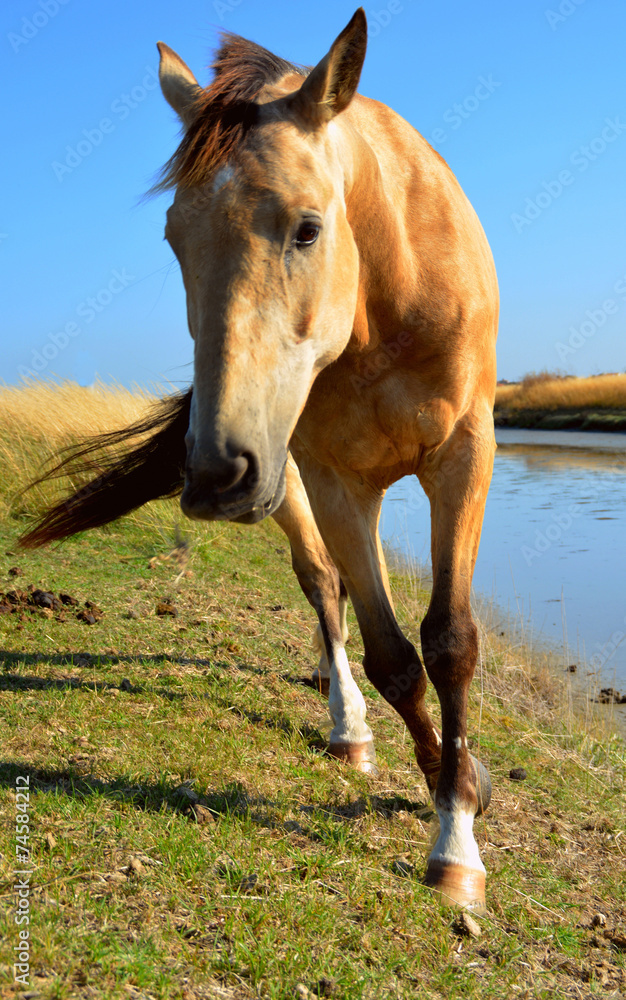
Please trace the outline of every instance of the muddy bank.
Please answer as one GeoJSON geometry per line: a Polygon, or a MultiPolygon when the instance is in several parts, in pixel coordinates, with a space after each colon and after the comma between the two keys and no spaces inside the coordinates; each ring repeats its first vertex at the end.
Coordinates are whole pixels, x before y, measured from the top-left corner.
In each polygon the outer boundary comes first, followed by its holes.
{"type": "Polygon", "coordinates": [[[626,431],[626,410],[592,409],[582,409],[578,408],[549,410],[541,409],[517,409],[495,408],[494,413],[494,422],[496,427],[514,427],[541,430],[566,430],[601,431],[626,431]]]}

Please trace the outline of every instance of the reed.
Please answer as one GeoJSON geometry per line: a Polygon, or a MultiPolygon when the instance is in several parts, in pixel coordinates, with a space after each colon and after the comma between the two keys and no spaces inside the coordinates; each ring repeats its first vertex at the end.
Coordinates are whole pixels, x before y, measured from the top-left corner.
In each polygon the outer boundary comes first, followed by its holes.
{"type": "Polygon", "coordinates": [[[38,477],[60,450],[76,443],[83,438],[123,428],[144,416],[157,396],[140,388],[126,389],[120,385],[98,382],[88,388],[71,381],[42,380],[27,382],[16,386],[0,385],[0,512],[6,515],[10,509],[22,514],[49,501],[59,492],[59,483],[45,483],[37,486],[19,501],[18,496],[27,484],[38,477]]]}
{"type": "Polygon", "coordinates": [[[574,378],[564,377],[557,373],[542,372],[528,374],[519,384],[498,386],[496,393],[495,410],[538,410],[551,411],[561,409],[595,409],[626,410],[626,374],[614,374],[600,375],[587,378],[574,378]]]}

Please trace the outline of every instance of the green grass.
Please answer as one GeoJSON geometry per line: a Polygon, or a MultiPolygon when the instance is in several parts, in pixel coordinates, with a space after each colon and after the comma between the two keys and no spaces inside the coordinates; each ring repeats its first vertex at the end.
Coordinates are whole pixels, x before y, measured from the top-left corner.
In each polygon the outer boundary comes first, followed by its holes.
{"type": "MultiPolygon", "coordinates": [[[[340,998],[475,998],[620,996],[625,988],[626,923],[624,742],[609,733],[591,737],[568,711],[558,685],[483,628],[484,664],[472,690],[471,731],[495,783],[492,808],[475,826],[488,873],[488,907],[480,939],[463,938],[455,929],[455,912],[436,903],[420,880],[428,850],[430,807],[402,722],[363,677],[355,621],[347,651],[367,700],[382,769],[375,780],[328,759],[322,751],[330,728],[324,698],[301,682],[311,674],[313,616],[291,571],[286,541],[272,521],[252,528],[184,522],[174,503],[159,502],[105,531],[92,532],[51,550],[22,554],[13,547],[24,518],[8,518],[0,530],[0,592],[29,584],[96,602],[105,614],[95,626],[79,622],[70,608],[63,622],[42,613],[0,616],[1,842],[0,993],[18,997],[13,982],[15,777],[30,776],[32,842],[36,872],[31,900],[31,987],[41,998],[293,998],[300,983],[313,995],[340,998]],[[198,795],[213,821],[197,823],[182,785],[198,795]],[[155,607],[165,597],[174,601],[178,617],[157,617],[155,607]],[[393,869],[398,857],[414,866],[413,874],[401,878],[393,869]],[[527,768],[526,782],[510,781],[513,766],[527,768]],[[598,911],[606,915],[605,927],[590,926],[598,911]]],[[[428,596],[412,580],[395,576],[392,580],[400,618],[414,642],[428,596]]]]}

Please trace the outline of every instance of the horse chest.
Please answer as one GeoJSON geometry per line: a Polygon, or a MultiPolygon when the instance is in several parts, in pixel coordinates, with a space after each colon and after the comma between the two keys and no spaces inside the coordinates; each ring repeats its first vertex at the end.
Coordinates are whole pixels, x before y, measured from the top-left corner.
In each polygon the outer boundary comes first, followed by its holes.
{"type": "Polygon", "coordinates": [[[401,377],[387,377],[376,385],[352,386],[342,378],[332,393],[324,386],[312,393],[297,426],[296,435],[299,442],[313,459],[321,464],[356,473],[371,473],[377,479],[393,481],[401,475],[415,472],[425,449],[434,446],[445,438],[447,421],[444,417],[441,400],[427,400],[401,377]]]}

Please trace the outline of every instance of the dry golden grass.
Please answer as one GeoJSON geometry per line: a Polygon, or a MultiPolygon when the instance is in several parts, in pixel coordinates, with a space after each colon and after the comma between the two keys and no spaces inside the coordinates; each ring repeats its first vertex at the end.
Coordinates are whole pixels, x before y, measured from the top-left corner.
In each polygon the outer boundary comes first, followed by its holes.
{"type": "MultiPolygon", "coordinates": [[[[0,385],[0,509],[7,511],[16,493],[40,473],[59,450],[81,439],[127,426],[143,416],[156,397],[138,387],[130,390],[116,384],[108,385],[99,382],[90,387],[82,387],[72,381],[57,382],[44,380],[13,386],[0,385]]],[[[37,489],[32,492],[32,499],[38,502],[43,496],[37,489]]],[[[45,496],[50,497],[50,484],[44,487],[45,496]]]]}
{"type": "Polygon", "coordinates": [[[78,434],[88,436],[121,427],[139,418],[156,397],[138,387],[131,390],[115,384],[109,385],[99,382],[89,387],[83,387],[72,381],[56,382],[49,379],[15,386],[0,385],[0,429],[10,428],[57,447],[69,438],[75,439],[78,434]]]}
{"type": "Polygon", "coordinates": [[[576,378],[565,378],[545,372],[538,375],[527,375],[520,384],[499,386],[496,392],[496,409],[531,410],[583,409],[626,409],[626,374],[601,375],[582,379],[576,378]]]}

